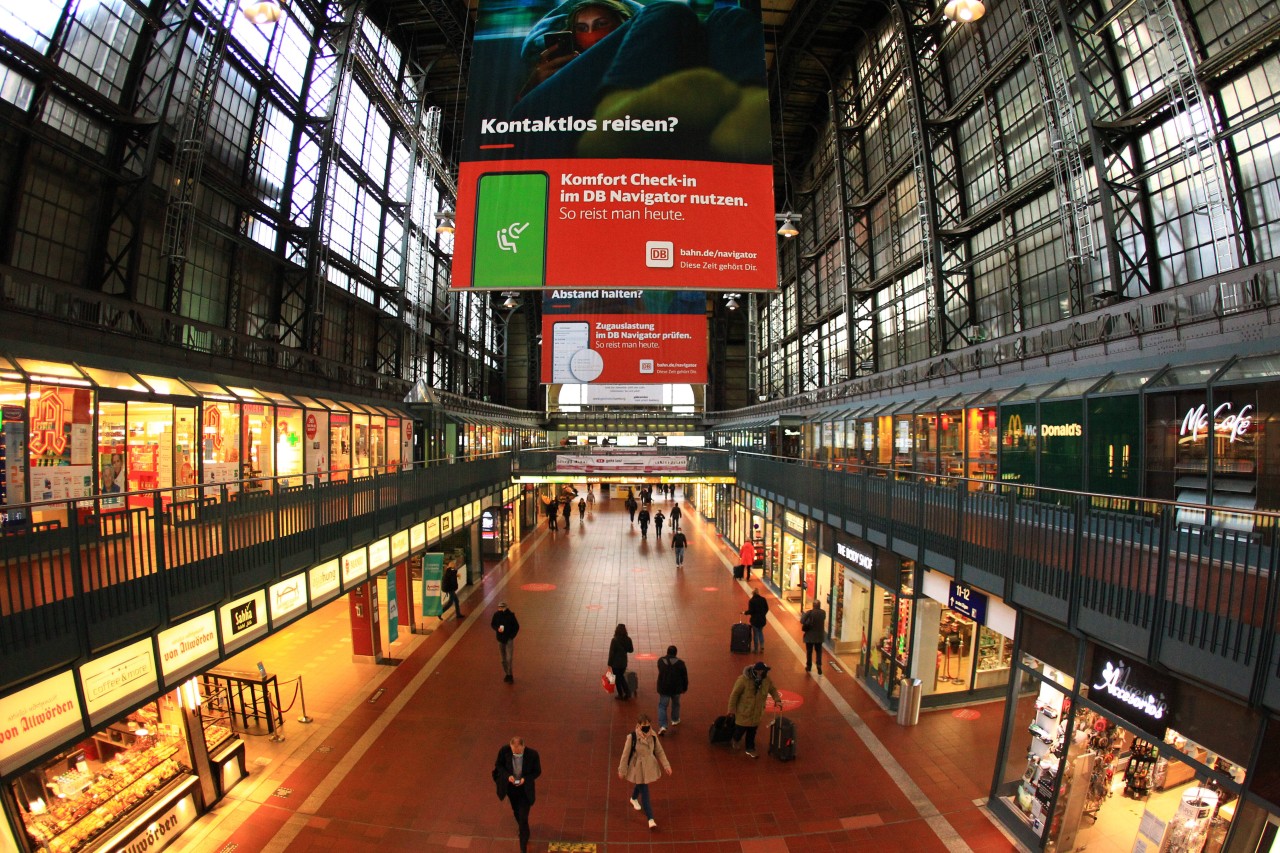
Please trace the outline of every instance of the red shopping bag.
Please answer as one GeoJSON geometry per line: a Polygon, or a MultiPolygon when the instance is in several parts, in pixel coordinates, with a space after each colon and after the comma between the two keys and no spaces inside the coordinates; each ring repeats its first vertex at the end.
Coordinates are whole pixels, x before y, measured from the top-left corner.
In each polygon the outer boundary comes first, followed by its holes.
{"type": "Polygon", "coordinates": [[[610,670],[601,675],[601,684],[606,693],[614,693],[616,689],[615,678],[614,674],[610,670]]]}

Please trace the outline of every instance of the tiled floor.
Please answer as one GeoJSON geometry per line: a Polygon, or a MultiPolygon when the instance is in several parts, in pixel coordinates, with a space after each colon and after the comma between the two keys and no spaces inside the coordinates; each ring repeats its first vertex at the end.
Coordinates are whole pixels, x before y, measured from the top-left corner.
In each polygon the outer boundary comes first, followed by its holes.
{"type": "Polygon", "coordinates": [[[728,629],[745,607],[749,586],[730,577],[731,552],[687,504],[683,505],[690,544],[683,569],[676,571],[668,537],[642,540],[618,501],[602,501],[585,521],[553,535],[540,528],[465,593],[463,622],[446,621],[432,634],[403,637],[391,651],[397,666],[350,662],[346,601],[339,601],[247,651],[233,667],[252,669],[259,659],[280,676],[286,703],[300,675],[312,724],[297,724],[298,704],[287,712],[283,744],[257,736],[248,743],[251,775],[174,845],[179,851],[517,851],[510,807],[496,799],[489,774],[498,748],[517,733],[540,752],[544,769],[532,814],[534,852],[554,841],[595,843],[600,853],[824,853],[828,851],[1017,851],[977,805],[990,785],[1003,703],[978,704],[974,720],[948,710],[923,713],[917,727],[901,728],[846,674],[829,668],[821,681],[805,674],[796,618],[774,607],[763,654],[776,684],[801,701],[787,712],[798,724],[798,759],[784,764],[763,753],[768,730],[762,725],[759,760],[709,745],[705,729],[724,708],[733,680],[753,658],[728,653],[728,629]],[[683,724],[663,738],[675,774],[652,785],[656,832],[627,803],[629,791],[614,773],[624,738],[641,710],[656,718],[655,659],[674,643],[689,666],[691,689],[684,699],[683,724]],[[626,624],[637,648],[631,666],[641,674],[639,699],[619,703],[599,687],[609,640],[618,621],[626,624]],[[507,601],[520,620],[513,685],[504,683],[489,617],[499,600],[507,601]]]}

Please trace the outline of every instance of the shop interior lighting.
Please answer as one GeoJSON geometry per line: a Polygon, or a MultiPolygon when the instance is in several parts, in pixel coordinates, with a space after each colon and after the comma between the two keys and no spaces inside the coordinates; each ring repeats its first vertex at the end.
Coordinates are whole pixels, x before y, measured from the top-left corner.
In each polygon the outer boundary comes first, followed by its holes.
{"type": "Polygon", "coordinates": [[[792,238],[798,235],[799,232],[795,223],[799,219],[799,215],[790,212],[777,215],[776,220],[781,223],[777,231],[777,235],[787,238],[792,238]]]}
{"type": "Polygon", "coordinates": [[[266,26],[276,23],[281,17],[283,13],[280,4],[274,0],[258,0],[258,2],[249,2],[241,7],[241,11],[245,18],[255,25],[260,26],[266,26]]]}
{"type": "Polygon", "coordinates": [[[943,14],[949,19],[961,23],[969,23],[979,20],[985,14],[986,8],[982,0],[948,0],[943,10],[943,14]]]}

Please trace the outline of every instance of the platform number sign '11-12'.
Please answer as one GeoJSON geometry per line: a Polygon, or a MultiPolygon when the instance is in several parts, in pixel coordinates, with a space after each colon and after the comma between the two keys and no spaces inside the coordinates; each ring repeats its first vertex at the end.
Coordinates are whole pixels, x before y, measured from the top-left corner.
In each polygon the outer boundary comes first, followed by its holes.
{"type": "Polygon", "coordinates": [[[480,0],[472,66],[486,72],[470,75],[454,234],[451,287],[497,289],[613,287],[706,290],[770,290],[776,288],[776,246],[771,139],[760,13],[726,4],[604,0],[597,4],[536,2],[517,6],[497,0],[480,0]]]}

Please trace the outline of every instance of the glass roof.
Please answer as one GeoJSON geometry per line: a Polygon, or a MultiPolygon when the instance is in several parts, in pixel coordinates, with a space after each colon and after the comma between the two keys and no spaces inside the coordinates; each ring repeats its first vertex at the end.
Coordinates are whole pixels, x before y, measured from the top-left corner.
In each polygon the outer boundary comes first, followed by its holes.
{"type": "Polygon", "coordinates": [[[1058,381],[1046,383],[1040,383],[1029,385],[1025,385],[1011,393],[1000,402],[1003,404],[1034,401],[1038,399],[1049,390],[1057,385],[1058,381]]]}
{"type": "Polygon", "coordinates": [[[1223,365],[1219,362],[1208,364],[1173,366],[1151,381],[1148,387],[1155,388],[1160,387],[1165,388],[1195,386],[1205,386],[1223,365]]]}
{"type": "Polygon", "coordinates": [[[82,366],[81,370],[86,374],[101,388],[109,388],[144,393],[148,393],[152,390],[134,376],[125,372],[82,366]]]}
{"type": "Polygon", "coordinates": [[[1063,381],[1060,385],[1045,395],[1042,399],[1058,399],[1068,397],[1081,397],[1100,382],[1098,377],[1089,378],[1063,381]]]}
{"type": "Polygon", "coordinates": [[[1280,376],[1280,356],[1274,355],[1248,357],[1241,359],[1232,365],[1219,377],[1218,382],[1238,382],[1262,380],[1280,376]]]}
{"type": "Polygon", "coordinates": [[[1115,374],[1107,378],[1091,393],[1095,394],[1106,393],[1113,393],[1138,390],[1144,386],[1160,369],[1152,369],[1133,373],[1115,374]]]}

